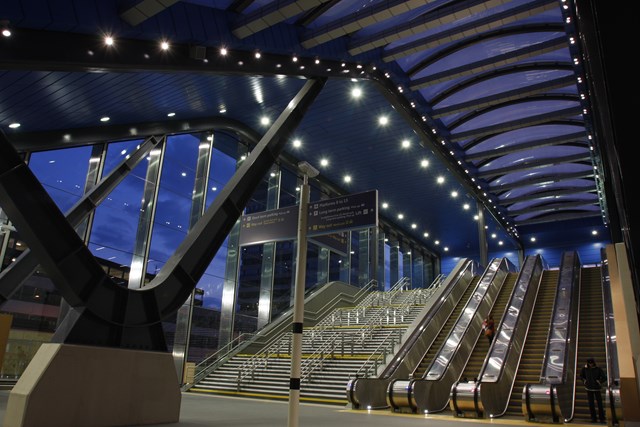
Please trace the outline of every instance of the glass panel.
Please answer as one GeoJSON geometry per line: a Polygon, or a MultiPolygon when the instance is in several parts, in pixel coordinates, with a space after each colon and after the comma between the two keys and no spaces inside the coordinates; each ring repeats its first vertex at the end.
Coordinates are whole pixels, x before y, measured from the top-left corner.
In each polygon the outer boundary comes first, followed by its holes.
{"type": "Polygon", "coordinates": [[[294,251],[295,246],[293,241],[285,241],[276,243],[276,254],[274,274],[273,292],[272,297],[272,319],[285,310],[290,306],[290,296],[295,273],[293,269],[294,259],[295,254],[294,251]]]}
{"type": "Polygon", "coordinates": [[[29,167],[62,212],[67,212],[83,196],[91,151],[91,146],[81,147],[33,153],[29,160],[29,167]]]}

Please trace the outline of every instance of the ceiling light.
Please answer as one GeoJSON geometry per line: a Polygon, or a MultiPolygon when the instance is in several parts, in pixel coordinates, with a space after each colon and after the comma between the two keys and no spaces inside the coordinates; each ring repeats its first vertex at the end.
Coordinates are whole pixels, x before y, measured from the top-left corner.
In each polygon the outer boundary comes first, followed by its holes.
{"type": "Polygon", "coordinates": [[[451,197],[456,198],[458,196],[458,192],[456,191],[452,191],[451,193],[451,197]]]}
{"type": "Polygon", "coordinates": [[[425,168],[428,167],[429,163],[429,161],[425,159],[421,160],[421,164],[420,162],[421,167],[425,168]]]}
{"type": "Polygon", "coordinates": [[[175,112],[171,112],[166,115],[169,117],[173,117],[177,114],[175,112]]]}
{"type": "Polygon", "coordinates": [[[259,52],[255,52],[255,55],[254,55],[256,59],[260,59],[261,57],[261,53],[259,52]]]}
{"type": "Polygon", "coordinates": [[[438,244],[439,246],[440,242],[439,240],[435,240],[434,242],[437,246],[438,244]]]}
{"type": "Polygon", "coordinates": [[[352,97],[356,99],[360,98],[362,95],[362,91],[360,88],[356,87],[357,88],[353,88],[351,92],[352,97]]]}
{"type": "Polygon", "coordinates": [[[445,252],[450,250],[449,249],[448,247],[444,247],[444,250],[445,252]]]}
{"type": "Polygon", "coordinates": [[[299,139],[295,139],[293,142],[293,146],[296,148],[299,148],[301,145],[301,141],[299,139]]]}
{"type": "Polygon", "coordinates": [[[106,122],[110,120],[110,117],[104,116],[105,117],[100,118],[101,123],[102,122],[106,122]]]}
{"type": "Polygon", "coordinates": [[[219,109],[219,113],[222,114],[226,113],[227,112],[226,107],[222,106],[219,109]]]}
{"type": "Polygon", "coordinates": [[[445,178],[441,176],[440,175],[437,179],[437,183],[441,184],[445,182],[445,178]]]}
{"type": "Polygon", "coordinates": [[[411,227],[412,229],[416,229],[417,228],[417,224],[413,223],[412,222],[411,227]]]}
{"type": "Polygon", "coordinates": [[[470,205],[467,203],[466,202],[463,206],[463,207],[465,210],[469,210],[470,209],[470,205]]]}
{"type": "Polygon", "coordinates": [[[10,30],[8,21],[1,21],[0,24],[1,32],[4,37],[9,37],[12,35],[11,30],[10,30]]]}
{"type": "Polygon", "coordinates": [[[590,233],[593,235],[597,235],[598,233],[598,231],[596,230],[594,230],[590,233]]]}
{"type": "Polygon", "coordinates": [[[429,237],[429,233],[428,232],[424,232],[423,235],[426,239],[427,238],[429,237]]]}
{"type": "Polygon", "coordinates": [[[389,206],[389,204],[385,202],[383,204],[382,202],[382,207],[383,209],[387,209],[389,206]]]}
{"type": "Polygon", "coordinates": [[[319,64],[320,62],[320,60],[316,58],[315,60],[315,64],[319,64]]]}
{"type": "Polygon", "coordinates": [[[297,56],[294,55],[292,58],[293,63],[294,62],[297,62],[298,60],[297,56]]]}
{"type": "Polygon", "coordinates": [[[228,54],[228,50],[224,47],[220,49],[220,55],[225,56],[228,54]]]}
{"type": "Polygon", "coordinates": [[[112,36],[105,36],[104,41],[107,46],[113,46],[114,44],[114,40],[112,36]]]}
{"type": "Polygon", "coordinates": [[[14,129],[18,128],[22,124],[15,122],[10,124],[9,123],[9,128],[14,129]]]}
{"type": "Polygon", "coordinates": [[[502,240],[497,243],[501,246],[502,244],[503,246],[503,241],[502,240]]]}
{"type": "Polygon", "coordinates": [[[491,236],[491,238],[495,239],[497,236],[495,233],[492,233],[491,236]]]}
{"type": "Polygon", "coordinates": [[[324,167],[328,166],[329,162],[328,159],[323,158],[323,159],[320,160],[320,165],[324,167]]]}
{"type": "Polygon", "coordinates": [[[474,217],[474,220],[478,221],[476,220],[479,220],[479,216],[478,215],[474,215],[473,219],[474,217]]]}
{"type": "Polygon", "coordinates": [[[404,215],[403,214],[399,214],[398,213],[397,218],[401,220],[404,219],[404,215]]]}
{"type": "Polygon", "coordinates": [[[182,177],[186,177],[187,175],[187,173],[186,172],[182,172],[181,175],[182,177]]]}
{"type": "Polygon", "coordinates": [[[169,49],[169,47],[170,47],[168,42],[166,41],[162,41],[160,46],[162,50],[166,50],[165,51],[169,49]]]}
{"type": "Polygon", "coordinates": [[[262,118],[261,116],[260,122],[262,125],[266,125],[265,126],[270,124],[270,119],[268,117],[264,116],[262,118]]]}
{"type": "Polygon", "coordinates": [[[389,121],[388,117],[384,116],[380,116],[378,120],[380,125],[385,126],[389,123],[389,121]]]}
{"type": "Polygon", "coordinates": [[[410,146],[410,141],[406,139],[404,140],[402,140],[402,147],[405,148],[411,147],[410,146]]]}
{"type": "Polygon", "coordinates": [[[349,175],[345,175],[343,179],[345,183],[350,183],[352,181],[352,177],[349,175]]]}

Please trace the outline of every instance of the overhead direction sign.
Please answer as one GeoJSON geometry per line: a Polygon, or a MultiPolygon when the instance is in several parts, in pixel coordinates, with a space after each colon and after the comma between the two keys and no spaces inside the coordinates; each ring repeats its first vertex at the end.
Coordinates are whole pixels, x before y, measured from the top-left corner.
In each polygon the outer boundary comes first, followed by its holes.
{"type": "MultiPolygon", "coordinates": [[[[340,252],[346,252],[346,239],[340,232],[378,226],[377,205],[377,189],[366,192],[353,194],[310,203],[308,211],[307,235],[321,245],[327,246],[340,252]],[[337,236],[327,236],[335,233],[337,236]]],[[[243,215],[241,219],[241,225],[239,241],[239,246],[264,243],[273,241],[294,240],[297,236],[298,214],[298,205],[283,208],[243,215]]]]}

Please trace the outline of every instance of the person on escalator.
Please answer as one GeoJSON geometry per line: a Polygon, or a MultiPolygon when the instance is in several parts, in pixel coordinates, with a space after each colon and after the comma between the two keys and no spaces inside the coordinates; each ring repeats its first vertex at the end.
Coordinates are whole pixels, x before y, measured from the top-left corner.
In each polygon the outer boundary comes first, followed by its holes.
{"type": "Polygon", "coordinates": [[[495,323],[493,318],[491,315],[484,319],[482,326],[483,327],[483,331],[488,340],[490,345],[491,345],[494,336],[495,330],[495,323]]]}
{"type": "Polygon", "coordinates": [[[596,412],[594,399],[597,402],[598,408],[599,421],[604,424],[605,420],[605,415],[603,407],[603,402],[601,392],[602,385],[606,383],[606,375],[602,368],[597,366],[594,358],[588,358],[585,366],[581,370],[580,377],[587,391],[588,403],[592,422],[596,422],[596,412]]]}

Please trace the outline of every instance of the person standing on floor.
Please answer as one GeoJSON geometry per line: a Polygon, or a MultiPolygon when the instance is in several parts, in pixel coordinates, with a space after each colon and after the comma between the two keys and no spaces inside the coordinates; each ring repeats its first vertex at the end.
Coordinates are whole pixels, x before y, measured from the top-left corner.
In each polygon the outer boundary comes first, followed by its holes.
{"type": "Polygon", "coordinates": [[[482,323],[484,333],[488,340],[490,345],[491,345],[494,336],[495,330],[495,323],[493,318],[490,314],[488,317],[484,319],[483,324],[482,323]]]}
{"type": "Polygon", "coordinates": [[[588,403],[592,422],[596,422],[596,412],[594,399],[597,403],[599,420],[603,424],[605,421],[605,416],[603,406],[603,401],[601,393],[601,388],[604,383],[606,383],[606,374],[601,368],[597,366],[594,358],[588,358],[585,366],[581,370],[580,377],[587,391],[588,403]]]}

